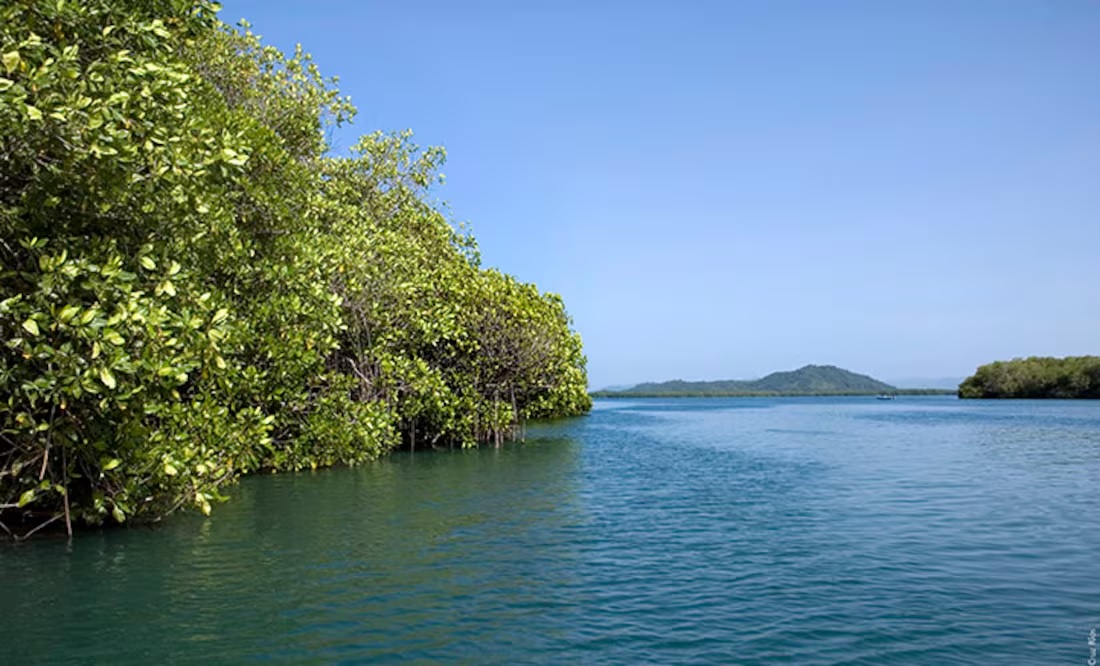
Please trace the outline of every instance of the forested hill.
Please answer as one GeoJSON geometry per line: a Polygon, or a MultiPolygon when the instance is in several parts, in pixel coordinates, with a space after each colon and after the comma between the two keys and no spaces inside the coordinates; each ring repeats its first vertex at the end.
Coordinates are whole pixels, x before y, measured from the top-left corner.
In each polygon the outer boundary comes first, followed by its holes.
{"type": "Polygon", "coordinates": [[[1100,399],[1100,356],[1080,356],[1063,358],[1043,357],[1017,358],[1010,361],[1000,361],[981,366],[975,373],[961,384],[959,394],[961,398],[1044,398],[1060,399],[1079,398],[1100,399]]]}
{"type": "Polygon", "coordinates": [[[616,391],[602,391],[592,394],[597,397],[728,396],[751,395],[867,395],[898,392],[897,388],[866,375],[859,374],[830,365],[808,365],[796,370],[773,373],[757,380],[727,380],[694,382],[679,380],[656,383],[643,383],[628,389],[616,391]]]}

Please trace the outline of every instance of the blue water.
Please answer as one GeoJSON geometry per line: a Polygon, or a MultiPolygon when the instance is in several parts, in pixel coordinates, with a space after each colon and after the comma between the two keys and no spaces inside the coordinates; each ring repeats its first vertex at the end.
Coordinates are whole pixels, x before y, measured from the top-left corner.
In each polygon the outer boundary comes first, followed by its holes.
{"type": "Polygon", "coordinates": [[[400,454],[361,468],[247,478],[210,519],[185,514],[157,528],[84,533],[71,544],[53,540],[0,548],[0,663],[305,663],[772,664],[1087,664],[1089,629],[1100,627],[1100,402],[960,401],[951,398],[602,400],[588,417],[532,427],[527,444],[465,452],[400,454]]]}

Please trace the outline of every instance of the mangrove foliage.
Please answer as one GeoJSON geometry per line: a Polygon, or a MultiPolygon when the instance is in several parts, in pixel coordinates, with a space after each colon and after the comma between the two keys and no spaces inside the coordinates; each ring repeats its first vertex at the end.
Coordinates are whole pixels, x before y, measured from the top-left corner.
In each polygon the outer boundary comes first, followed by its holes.
{"type": "Polygon", "coordinates": [[[1079,356],[1062,358],[1046,357],[1017,358],[1010,361],[999,361],[980,366],[974,374],[962,382],[959,389],[959,398],[1040,398],[1059,399],[1082,398],[1100,399],[1100,356],[1079,356]]]}
{"type": "Polygon", "coordinates": [[[156,520],[183,506],[208,512],[226,484],[249,472],[359,463],[399,446],[468,446],[515,436],[526,418],[578,414],[590,408],[582,347],[560,298],[481,265],[477,248],[428,197],[445,155],[441,148],[418,149],[408,132],[364,136],[346,156],[331,155],[326,139],[333,127],[349,121],[356,111],[300,49],[289,55],[263,44],[245,23],[234,29],[217,19],[218,5],[202,0],[13,0],[0,6],[0,528],[22,535],[46,525],[156,520]]]}

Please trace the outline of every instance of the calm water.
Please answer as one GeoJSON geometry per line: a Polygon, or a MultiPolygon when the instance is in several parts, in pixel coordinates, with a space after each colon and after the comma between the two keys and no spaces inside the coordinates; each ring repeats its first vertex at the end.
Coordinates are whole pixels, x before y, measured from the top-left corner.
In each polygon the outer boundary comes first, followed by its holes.
{"type": "Polygon", "coordinates": [[[1100,406],[1094,402],[961,402],[951,398],[905,398],[890,402],[861,399],[741,399],[601,401],[589,417],[534,428],[526,446],[455,453],[399,455],[363,468],[247,479],[210,519],[184,515],[159,528],[81,534],[69,548],[62,540],[0,547],[0,663],[411,663],[1016,664],[1086,664],[1088,631],[1100,625],[1100,406]]]}

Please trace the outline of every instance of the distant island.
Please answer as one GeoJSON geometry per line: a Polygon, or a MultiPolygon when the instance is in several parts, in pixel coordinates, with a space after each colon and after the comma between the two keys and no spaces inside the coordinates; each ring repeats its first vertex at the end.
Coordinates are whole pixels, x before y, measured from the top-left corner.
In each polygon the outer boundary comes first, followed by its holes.
{"type": "Polygon", "coordinates": [[[959,391],[959,398],[1073,399],[1100,399],[1100,356],[1077,356],[1064,358],[1046,357],[1017,358],[1010,361],[999,361],[980,366],[974,374],[963,381],[959,391]]]}
{"type": "Polygon", "coordinates": [[[811,396],[910,395],[951,395],[956,391],[945,389],[901,389],[870,377],[830,365],[808,365],[796,370],[773,373],[755,380],[688,381],[678,380],[656,383],[642,383],[627,389],[595,391],[592,397],[688,397],[811,396]]]}

